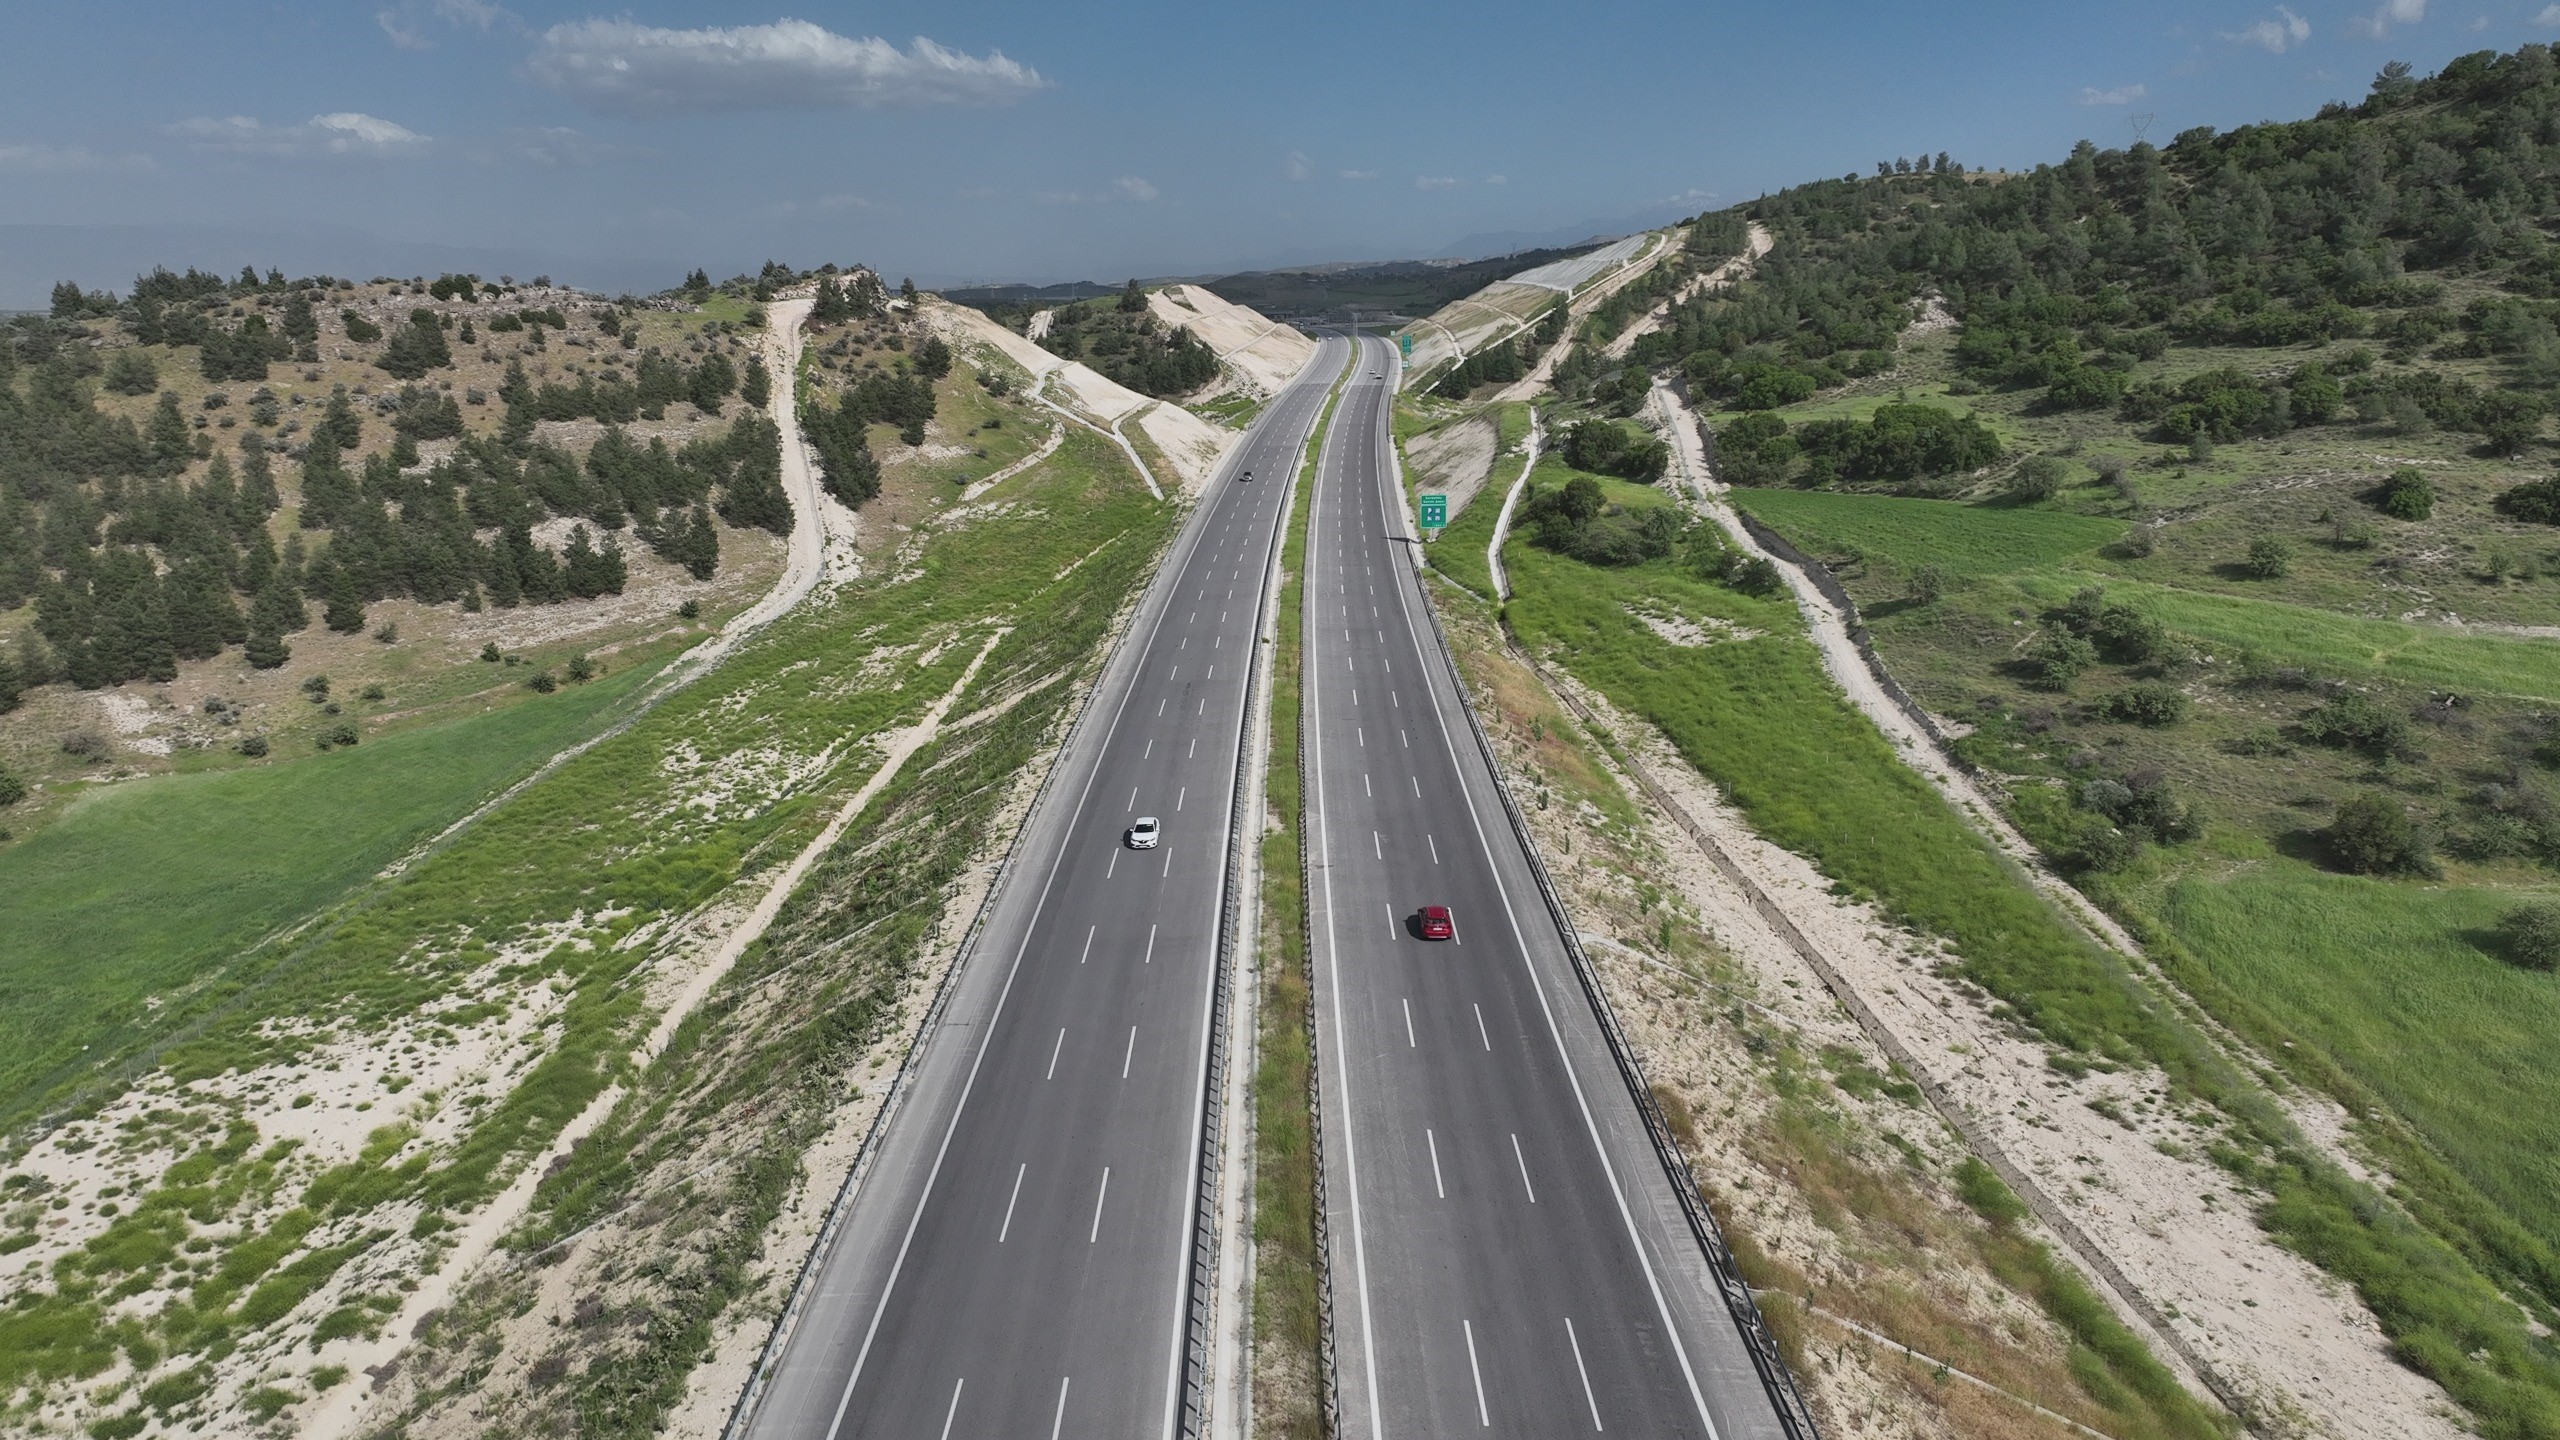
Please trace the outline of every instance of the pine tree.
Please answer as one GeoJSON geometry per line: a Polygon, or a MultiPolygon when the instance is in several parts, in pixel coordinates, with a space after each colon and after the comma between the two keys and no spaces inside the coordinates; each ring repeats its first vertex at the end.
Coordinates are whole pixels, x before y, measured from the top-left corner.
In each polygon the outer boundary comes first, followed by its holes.
{"type": "Polygon", "coordinates": [[[736,421],[724,443],[734,463],[719,500],[719,513],[734,526],[760,528],[777,535],[789,535],[794,523],[793,506],[780,481],[779,428],[760,414],[751,414],[736,421]]]}
{"type": "Polygon", "coordinates": [[[334,446],[316,428],[301,465],[301,503],[297,522],[302,530],[331,528],[361,498],[354,481],[348,474],[334,446]]]}
{"type": "Polygon", "coordinates": [[[736,372],[725,356],[716,352],[705,357],[693,370],[689,385],[689,398],[697,408],[710,415],[718,415],[724,399],[736,386],[736,372]]]}
{"type": "Polygon", "coordinates": [[[58,320],[69,320],[78,318],[85,306],[85,296],[77,282],[65,280],[56,284],[51,289],[51,317],[58,320]]]}
{"type": "Polygon", "coordinates": [[[303,630],[310,624],[306,604],[283,568],[279,566],[272,569],[255,594],[248,621],[250,633],[278,637],[303,630]]]}
{"type": "Polygon", "coordinates": [[[900,297],[912,308],[917,300],[919,292],[917,287],[911,278],[904,278],[901,283],[900,290],[900,297]]]}
{"type": "Polygon", "coordinates": [[[707,582],[716,572],[719,559],[719,546],[717,532],[707,507],[698,503],[691,511],[677,557],[694,579],[707,582]]]}
{"type": "Polygon", "coordinates": [[[258,669],[275,669],[285,664],[291,657],[290,649],[281,636],[269,631],[253,631],[246,642],[245,655],[252,667],[258,669]]]}
{"type": "Polygon", "coordinates": [[[359,634],[365,629],[365,611],[358,578],[350,566],[331,562],[322,586],[327,602],[323,621],[330,630],[344,634],[359,634]]]}
{"type": "Polygon", "coordinates": [[[344,385],[334,387],[321,420],[311,428],[310,444],[315,448],[321,447],[324,443],[339,450],[355,450],[362,444],[362,424],[344,385]]]}
{"type": "Polygon", "coordinates": [[[264,445],[254,430],[243,434],[240,444],[243,459],[239,495],[240,511],[234,523],[243,531],[263,527],[264,519],[280,509],[281,501],[264,445]]]}
{"type": "Polygon", "coordinates": [[[190,435],[174,392],[163,391],[146,428],[147,441],[156,470],[161,474],[174,475],[183,472],[192,454],[190,435]]]}
{"type": "Polygon", "coordinates": [[[206,659],[218,655],[227,644],[246,639],[246,627],[224,579],[207,561],[193,561],[173,572],[164,588],[169,616],[169,628],[174,654],[181,659],[206,659]]]}
{"type": "Polygon", "coordinates": [[[948,375],[953,363],[952,353],[947,343],[938,335],[927,338],[916,350],[915,362],[918,372],[929,379],[938,380],[948,375]]]}
{"type": "Polygon", "coordinates": [[[511,449],[521,448],[532,438],[539,415],[536,392],[523,369],[520,358],[511,359],[498,393],[506,409],[500,433],[501,441],[511,449]]]}
{"type": "Polygon", "coordinates": [[[771,400],[771,387],[766,368],[761,359],[751,359],[744,365],[740,389],[741,398],[748,405],[759,411],[765,410],[771,400]]]}

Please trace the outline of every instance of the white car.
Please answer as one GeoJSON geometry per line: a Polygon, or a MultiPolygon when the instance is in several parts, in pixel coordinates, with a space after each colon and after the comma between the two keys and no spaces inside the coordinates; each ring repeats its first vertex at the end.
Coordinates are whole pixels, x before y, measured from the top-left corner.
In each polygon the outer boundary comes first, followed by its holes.
{"type": "Polygon", "coordinates": [[[1150,850],[1157,847],[1160,833],[1160,825],[1157,816],[1140,817],[1131,825],[1126,833],[1126,840],[1131,849],[1150,850]]]}

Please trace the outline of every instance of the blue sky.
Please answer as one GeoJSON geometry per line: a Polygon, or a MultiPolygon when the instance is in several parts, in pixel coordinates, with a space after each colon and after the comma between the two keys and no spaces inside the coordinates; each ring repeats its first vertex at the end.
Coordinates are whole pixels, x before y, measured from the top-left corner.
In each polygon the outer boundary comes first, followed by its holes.
{"type": "Polygon", "coordinates": [[[784,8],[657,1],[615,8],[540,0],[280,0],[243,4],[86,0],[80,5],[11,4],[0,18],[0,224],[344,225],[403,240],[742,268],[768,255],[804,265],[858,260],[944,280],[1196,273],[1279,262],[1438,253],[1462,237],[1719,204],[1900,154],[1946,151],[1977,167],[2057,159],[2076,138],[2124,144],[2131,114],[2154,114],[2150,134],[2305,115],[2330,98],[2356,98],[2388,58],[2432,68],[2462,52],[2560,38],[2560,4],[2390,0],[2129,4],[1633,3],[1416,7],[1370,3],[791,3],[784,8]]]}

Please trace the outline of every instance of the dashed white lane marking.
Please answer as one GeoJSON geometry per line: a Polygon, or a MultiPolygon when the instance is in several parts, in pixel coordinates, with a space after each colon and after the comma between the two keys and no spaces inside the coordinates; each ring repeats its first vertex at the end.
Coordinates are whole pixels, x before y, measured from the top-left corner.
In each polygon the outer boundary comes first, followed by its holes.
{"type": "Polygon", "coordinates": [[[1470,1321],[1461,1321],[1465,1328],[1466,1342],[1479,1410],[1480,1428],[1490,1428],[1489,1411],[1482,1382],[1480,1365],[1478,1359],[1470,1321]]]}
{"type": "Polygon", "coordinates": [[[1023,1162],[1018,1169],[998,1238],[998,1244],[1004,1243],[1009,1233],[1010,1222],[1013,1217],[1024,1177],[1027,1173],[1027,1162],[1023,1162]]]}
{"type": "Polygon", "coordinates": [[[1529,1202],[1534,1205],[1537,1201],[1534,1189],[1525,1162],[1525,1157],[1517,1133],[1512,1133],[1511,1139],[1529,1202]]]}

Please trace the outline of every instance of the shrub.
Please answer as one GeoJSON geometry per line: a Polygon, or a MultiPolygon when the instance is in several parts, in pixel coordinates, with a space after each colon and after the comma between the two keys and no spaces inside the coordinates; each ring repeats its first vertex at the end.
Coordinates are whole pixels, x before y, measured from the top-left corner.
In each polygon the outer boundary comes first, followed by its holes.
{"type": "Polygon", "coordinates": [[[341,722],[326,729],[319,738],[319,748],[325,750],[337,747],[352,747],[359,743],[360,736],[356,726],[350,722],[341,722]]]}
{"type": "Polygon", "coordinates": [[[2435,489],[2426,475],[2414,468],[2402,468],[2392,472],[2375,493],[2376,508],[2386,515],[2399,519],[2413,521],[2429,518],[2436,500],[2435,489]]]}
{"type": "Polygon", "coordinates": [[[2560,903],[2536,902],[2510,909],[2498,922],[2497,933],[2504,956],[2513,964],[2546,972],[2560,969],[2560,903]]]}
{"type": "Polygon", "coordinates": [[[1909,598],[1917,605],[1931,605],[1942,599],[1950,580],[1944,567],[1934,564],[1922,564],[1912,570],[1909,577],[1909,598]]]}
{"type": "Polygon", "coordinates": [[[2042,502],[2053,498],[2060,490],[2065,472],[2063,462],[2050,456],[2038,455],[2023,460],[2005,484],[2005,493],[2013,499],[2026,503],[2042,502]]]}
{"type": "Polygon", "coordinates": [[[600,672],[600,668],[587,654],[581,653],[573,656],[566,664],[566,673],[569,680],[574,683],[584,683],[596,677],[600,672]]]}
{"type": "Polygon", "coordinates": [[[270,749],[269,741],[264,735],[254,734],[242,738],[235,747],[238,753],[247,758],[262,758],[268,754],[270,749]]]}
{"type": "Polygon", "coordinates": [[[2399,802],[2381,794],[2363,794],[2341,801],[2331,824],[2317,833],[2340,867],[2354,873],[2373,875],[2413,874],[2431,876],[2437,873],[2430,845],[2414,820],[2399,802]]]}
{"type": "Polygon", "coordinates": [[[2505,492],[2495,504],[2500,511],[2518,520],[2549,525],[2560,525],[2560,476],[2518,485],[2505,492]]]}
{"type": "Polygon", "coordinates": [[[2172,725],[2184,719],[2188,708],[2188,697],[2177,686],[2163,682],[2141,682],[2108,696],[2102,704],[2103,712],[2111,719],[2152,727],[2172,725]]]}
{"type": "Polygon", "coordinates": [[[701,612],[698,600],[686,599],[677,608],[677,615],[683,619],[690,620],[698,618],[701,612]]]}
{"type": "Polygon", "coordinates": [[[2357,692],[2344,693],[2303,715],[2297,727],[2308,741],[2335,748],[2359,750],[2378,757],[2405,754],[2409,748],[2411,731],[2408,717],[2357,692]]]}
{"type": "Polygon", "coordinates": [[[12,805],[24,799],[29,790],[23,779],[5,765],[0,765],[0,807],[12,805]]]}
{"type": "Polygon", "coordinates": [[[548,670],[538,670],[524,682],[527,687],[537,693],[548,694],[558,689],[557,682],[548,670]]]}
{"type": "Polygon", "coordinates": [[[104,387],[116,393],[131,396],[148,395],[158,388],[159,380],[156,367],[148,355],[137,349],[124,349],[114,352],[105,366],[104,387]]]}
{"type": "Polygon", "coordinates": [[[2031,681],[2037,688],[2053,691],[2066,691],[2074,680],[2097,661],[2096,649],[2089,640],[2069,629],[2048,629],[2028,651],[2026,658],[2031,667],[2031,681]]]}
{"type": "Polygon", "coordinates": [[[2250,577],[2260,579],[2278,579],[2286,577],[2290,573],[2291,547],[2283,540],[2270,536],[2263,536],[2251,542],[2242,567],[2250,577]]]}

